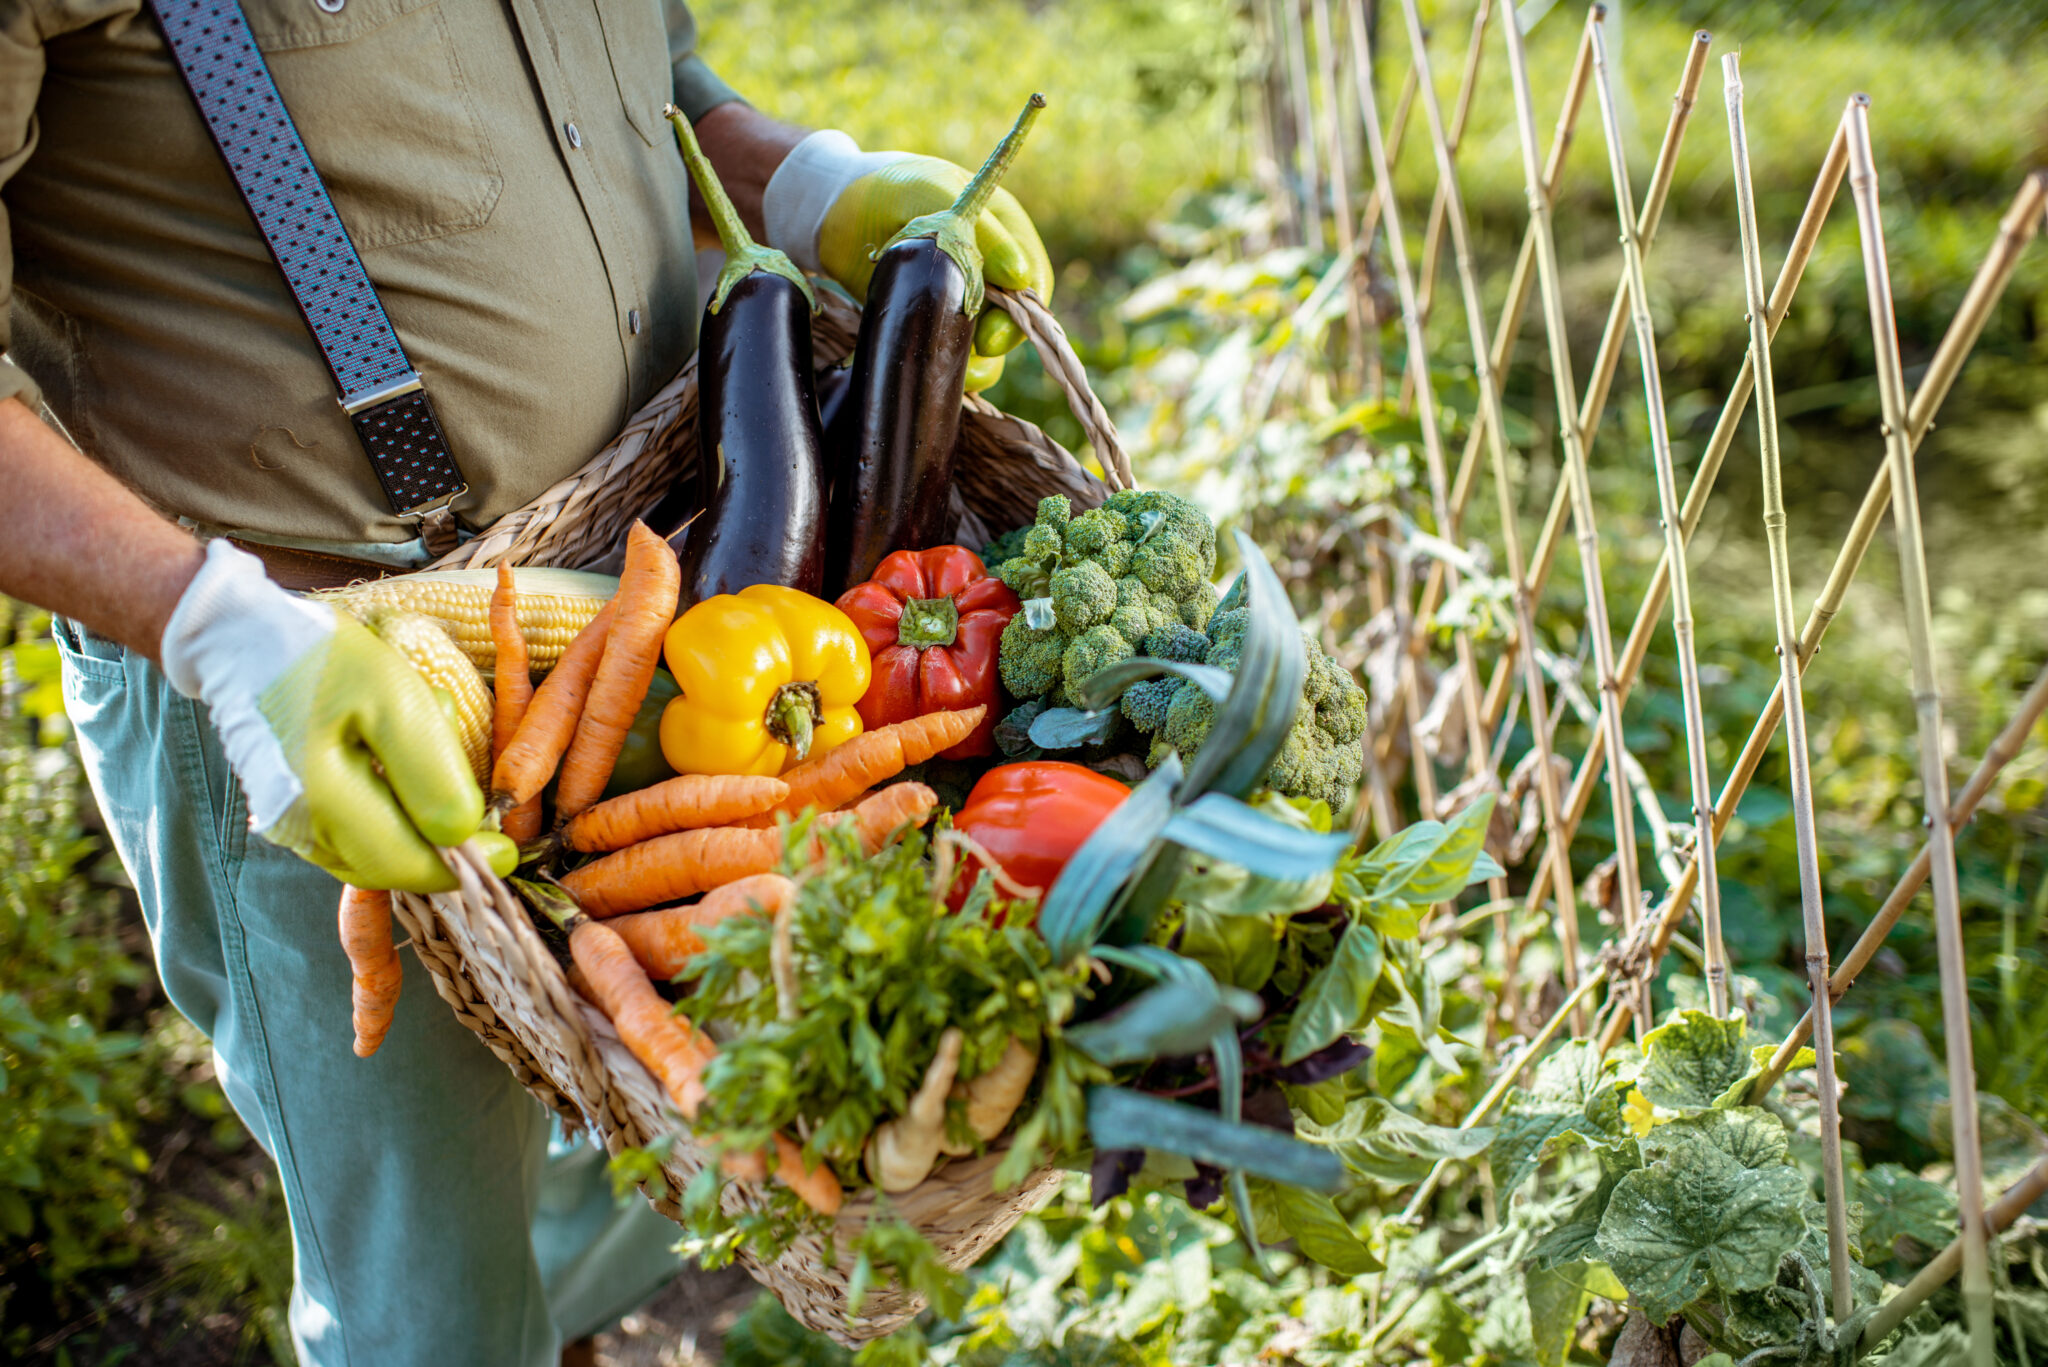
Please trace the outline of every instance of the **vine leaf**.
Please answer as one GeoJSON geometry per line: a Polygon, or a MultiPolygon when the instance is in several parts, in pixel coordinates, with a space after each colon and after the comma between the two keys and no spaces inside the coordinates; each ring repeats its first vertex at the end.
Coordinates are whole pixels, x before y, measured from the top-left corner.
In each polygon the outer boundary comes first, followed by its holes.
{"type": "Polygon", "coordinates": [[[1280,1222],[1302,1255],[1348,1278],[1385,1269],[1383,1265],[1327,1196],[1281,1185],[1273,1190],[1280,1222]]]}
{"type": "Polygon", "coordinates": [[[1621,1301],[1626,1295],[1604,1263],[1582,1261],[1545,1269],[1527,1268],[1524,1272],[1524,1294],[1527,1302],[1535,1360],[1543,1367],[1562,1367],[1577,1336],[1578,1326],[1595,1295],[1621,1301]]]}
{"type": "Polygon", "coordinates": [[[1789,1136],[1784,1124],[1762,1108],[1744,1107],[1703,1113],[1656,1127],[1640,1144],[1646,1162],[1668,1157],[1685,1158],[1696,1144],[1708,1144],[1747,1169],[1762,1169],[1790,1162],[1789,1136]]]}
{"type": "MultiPolygon", "coordinates": [[[[1592,1149],[1601,1173],[1596,1184],[1557,1225],[1537,1240],[1528,1253],[1528,1265],[1542,1270],[1602,1256],[1596,1242],[1601,1221],[1614,1190],[1624,1176],[1642,1167],[1639,1149],[1635,1142],[1629,1139],[1611,1146],[1597,1146],[1592,1149]]],[[[1568,1132],[1559,1139],[1557,1147],[1585,1140],[1575,1132],[1568,1132]]]]}
{"type": "Polygon", "coordinates": [[[1500,1116],[1497,1138],[1491,1152],[1492,1171],[1499,1199],[1506,1200],[1555,1150],[1554,1142],[1567,1133],[1577,1133],[1591,1146],[1602,1146],[1609,1138],[1592,1120],[1589,1107],[1597,1095],[1614,1087],[1605,1077],[1607,1068],[1596,1047],[1585,1041],[1572,1041],[1541,1061],[1528,1088],[1512,1090],[1500,1116]]]}
{"type": "Polygon", "coordinates": [[[1861,1173],[1857,1180],[1857,1198],[1864,1210],[1863,1239],[1873,1259],[1890,1256],[1898,1237],[1910,1237],[1930,1249],[1942,1248],[1954,1234],[1957,1221],[1955,1196],[1947,1188],[1919,1177],[1897,1164],[1883,1164],[1861,1173]]]}
{"type": "MultiPolygon", "coordinates": [[[[1681,1122],[1659,1128],[1662,1158],[1621,1178],[1601,1219],[1596,1246],[1651,1321],[1660,1325],[1711,1289],[1727,1292],[1759,1289],[1774,1283],[1782,1256],[1796,1248],[1805,1234],[1806,1182],[1797,1169],[1785,1163],[1751,1169],[1699,1127],[1681,1122]]],[[[1722,1138],[1747,1151],[1754,1138],[1746,1122],[1739,1127],[1717,1126],[1722,1138]]],[[[1777,1125],[1767,1113],[1756,1112],[1766,1123],[1777,1125]]]]}
{"type": "Polygon", "coordinates": [[[1401,1185],[1421,1179],[1441,1159],[1468,1159],[1483,1151],[1495,1135],[1490,1126],[1459,1130],[1430,1125],[1398,1110],[1379,1097],[1369,1097],[1351,1106],[1334,1126],[1320,1126],[1305,1118],[1297,1118],[1297,1129],[1303,1139],[1335,1152],[1352,1171],[1369,1178],[1401,1185]]]}
{"type": "Polygon", "coordinates": [[[1369,1018],[1369,1007],[1385,963],[1379,938],[1367,924],[1349,925],[1330,960],[1308,981],[1290,1025],[1282,1055],[1282,1064],[1293,1064],[1336,1041],[1340,1036],[1361,1028],[1369,1018]]]}
{"type": "Polygon", "coordinates": [[[1648,1033],[1643,1042],[1646,1058],[1636,1085],[1651,1102],[1668,1110],[1684,1112],[1741,1104],[1758,1070],[1749,1042],[1746,1018],[1740,1011],[1721,1019],[1699,1010],[1685,1010],[1679,1018],[1648,1033]]]}

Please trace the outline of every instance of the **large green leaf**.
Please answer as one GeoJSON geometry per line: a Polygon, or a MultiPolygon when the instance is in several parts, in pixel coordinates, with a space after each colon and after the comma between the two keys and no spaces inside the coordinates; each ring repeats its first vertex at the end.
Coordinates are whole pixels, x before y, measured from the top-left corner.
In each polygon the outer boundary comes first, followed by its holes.
{"type": "Polygon", "coordinates": [[[1329,962],[1317,971],[1304,988],[1285,1041],[1281,1062],[1291,1065],[1334,1042],[1344,1034],[1362,1028],[1369,1018],[1368,1008],[1385,963],[1378,935],[1367,925],[1355,923],[1347,928],[1329,962]]]}
{"type": "MultiPolygon", "coordinates": [[[[1642,1167],[1639,1149],[1633,1138],[1612,1145],[1592,1148],[1600,1172],[1596,1183],[1554,1227],[1545,1233],[1530,1247],[1528,1265],[1545,1269],[1601,1256],[1597,1243],[1600,1223],[1614,1190],[1624,1176],[1642,1167]]],[[[1559,1143],[1583,1142],[1574,1132],[1560,1138],[1559,1143]]]]}
{"type": "Polygon", "coordinates": [[[1495,1135],[1490,1126],[1460,1130],[1431,1125],[1401,1112],[1379,1097],[1368,1097],[1351,1105],[1336,1125],[1322,1126],[1298,1117],[1296,1130],[1309,1142],[1330,1148],[1354,1172],[1380,1181],[1403,1184],[1421,1179],[1441,1159],[1468,1159],[1484,1151],[1495,1135]]]}
{"type": "MultiPolygon", "coordinates": [[[[1373,849],[1350,869],[1354,883],[1344,891],[1361,902],[1372,904],[1398,903],[1424,907],[1453,898],[1475,880],[1475,865],[1481,857],[1495,799],[1489,793],[1462,810],[1449,824],[1432,821],[1415,823],[1373,849]]],[[[1476,875],[1483,878],[1489,870],[1480,868],[1476,875]]],[[[1492,871],[1499,869],[1487,861],[1492,871]]]]}
{"type": "Polygon", "coordinates": [[[1803,1207],[1808,1198],[1804,1177],[1788,1163],[1751,1169],[1707,1136],[1697,1131],[1667,1141],[1664,1157],[1621,1178],[1609,1200],[1596,1241],[1600,1252],[1652,1322],[1660,1324],[1712,1288],[1725,1292],[1759,1289],[1774,1282],[1782,1256],[1799,1245],[1806,1231],[1803,1207]]]}
{"type": "Polygon", "coordinates": [[[1328,1196],[1284,1186],[1276,1188],[1275,1197],[1280,1221],[1303,1255],[1347,1278],[1382,1270],[1384,1265],[1358,1236],[1328,1196]]]}
{"type": "Polygon", "coordinates": [[[1873,1262],[1890,1256],[1898,1238],[1909,1237],[1931,1250],[1943,1247],[1958,1232],[1956,1196],[1947,1188],[1917,1176],[1897,1164],[1882,1164],[1857,1175],[1855,1196],[1864,1209],[1863,1240],[1873,1262]]]}
{"type": "Polygon", "coordinates": [[[1534,1172],[1551,1151],[1552,1142],[1567,1133],[1579,1133],[1592,1145],[1604,1144],[1610,1137],[1590,1120],[1588,1107],[1598,1094],[1613,1089],[1614,1083],[1606,1077],[1608,1067],[1595,1046],[1585,1041],[1571,1041],[1538,1064],[1529,1087],[1513,1089],[1503,1107],[1490,1159],[1498,1196],[1504,1201],[1534,1172]]]}
{"type": "Polygon", "coordinates": [[[1069,861],[1045,899],[1038,924],[1058,962],[1068,962],[1093,944],[1119,890],[1151,850],[1171,815],[1175,794],[1183,776],[1177,755],[1169,754],[1161,766],[1101,823],[1069,861]]]}
{"type": "Polygon", "coordinates": [[[1275,919],[1265,917],[1215,914],[1197,907],[1189,907],[1184,913],[1178,948],[1180,953],[1205,967],[1217,981],[1255,992],[1271,978],[1281,944],[1275,919]]]}
{"type": "Polygon", "coordinates": [[[1853,1084],[1842,1095],[1842,1115],[1856,1119],[1887,1122],[1924,1143],[1934,1141],[1933,1110],[1946,1090],[1942,1068],[1918,1027],[1906,1020],[1878,1019],[1838,1046],[1853,1084]]]}
{"type": "Polygon", "coordinates": [[[1646,1162],[1670,1156],[1684,1161],[1700,1145],[1710,1146],[1747,1169],[1762,1169],[1790,1162],[1789,1136],[1784,1123],[1762,1108],[1742,1107],[1705,1112],[1655,1127],[1639,1143],[1646,1162]]]}
{"type": "Polygon", "coordinates": [[[1114,1149],[1146,1148],[1180,1155],[1227,1169],[1237,1169],[1277,1182],[1328,1193],[1344,1186],[1343,1161],[1326,1150],[1261,1126],[1227,1122],[1212,1112],[1122,1088],[1098,1086],[1088,1090],[1088,1127],[1097,1148],[1114,1149]]]}
{"type": "Polygon", "coordinates": [[[1661,1107],[1682,1112],[1736,1104],[1745,1099],[1756,1071],[1745,1018],[1740,1011],[1725,1019],[1688,1009],[1679,1018],[1648,1033],[1644,1038],[1645,1062],[1636,1084],[1648,1100],[1661,1107]]]}
{"type": "Polygon", "coordinates": [[[1329,872],[1351,843],[1348,833],[1317,833],[1281,821],[1240,800],[1214,791],[1173,812],[1163,836],[1192,851],[1238,864],[1254,873],[1273,879],[1304,880],[1329,872]]]}

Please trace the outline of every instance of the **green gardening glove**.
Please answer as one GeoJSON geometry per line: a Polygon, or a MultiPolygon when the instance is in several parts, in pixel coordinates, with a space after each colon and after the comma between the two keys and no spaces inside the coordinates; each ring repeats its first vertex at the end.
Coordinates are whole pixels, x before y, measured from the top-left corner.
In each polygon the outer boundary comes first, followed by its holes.
{"type": "MultiPolygon", "coordinates": [[[[898,152],[863,153],[844,133],[828,129],[811,135],[792,152],[770,181],[763,206],[770,242],[807,269],[822,270],[862,302],[874,269],[873,254],[914,218],[948,209],[971,178],[971,172],[943,159],[898,152]]],[[[975,228],[987,284],[1015,291],[1030,289],[1049,305],[1054,285],[1051,260],[1029,216],[1010,191],[998,188],[975,228]]],[[[1001,375],[1002,357],[1024,340],[1023,333],[1003,309],[988,303],[979,315],[966,387],[970,393],[988,387],[1001,375]]]]}
{"type": "Polygon", "coordinates": [[[495,832],[479,833],[485,805],[459,739],[433,691],[409,663],[360,624],[324,605],[295,597],[269,582],[256,558],[217,539],[166,626],[162,652],[166,674],[180,691],[205,701],[247,799],[252,829],[356,887],[424,892],[452,890],[457,881],[435,849],[479,836],[488,858],[502,864],[512,842],[495,832]]]}

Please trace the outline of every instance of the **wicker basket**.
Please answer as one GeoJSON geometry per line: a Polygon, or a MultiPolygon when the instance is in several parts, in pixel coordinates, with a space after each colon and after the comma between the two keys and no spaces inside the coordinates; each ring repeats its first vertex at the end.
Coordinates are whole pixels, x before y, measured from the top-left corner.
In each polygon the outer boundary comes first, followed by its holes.
{"type": "MultiPolygon", "coordinates": [[[[573,1128],[591,1127],[612,1153],[675,1135],[662,1164],[667,1190],[642,1189],[658,1211],[680,1219],[674,1198],[705,1163],[653,1076],[621,1044],[606,1018],[574,992],[520,900],[468,850],[449,851],[461,887],[451,894],[394,896],[395,912],[439,993],[529,1091],[573,1128]]],[[[485,567],[503,563],[581,568],[604,564],[634,518],[651,508],[673,480],[690,474],[697,456],[695,359],[598,456],[573,475],[435,564],[435,568],[485,567]]],[[[963,542],[976,545],[989,531],[1028,523],[1040,498],[1064,492],[1081,508],[1098,505],[1110,490],[1036,427],[970,398],[954,463],[963,542]]],[[[1043,1169],[1001,1193],[990,1185],[1000,1154],[946,1162],[915,1190],[891,1198],[890,1209],[929,1236],[949,1266],[964,1268],[1003,1237],[1022,1215],[1049,1200],[1063,1180],[1059,1170],[1043,1169]]],[[[741,1256],[750,1273],[776,1293],[796,1320],[849,1346],[886,1334],[915,1316],[922,1303],[894,1286],[871,1289],[857,1313],[849,1314],[847,1264],[827,1262],[821,1241],[807,1235],[770,1265],[741,1256]]],[[[989,293],[1017,319],[1069,399],[1110,480],[1129,488],[1128,462],[1063,333],[1035,297],[989,293]]],[[[815,330],[819,364],[836,364],[851,350],[859,314],[830,295],[815,330]]],[[[873,1209],[871,1191],[853,1195],[838,1218],[833,1241],[845,1250],[873,1209]]],[[[724,1199],[735,1212],[764,1198],[758,1186],[730,1182],[724,1199]]]]}

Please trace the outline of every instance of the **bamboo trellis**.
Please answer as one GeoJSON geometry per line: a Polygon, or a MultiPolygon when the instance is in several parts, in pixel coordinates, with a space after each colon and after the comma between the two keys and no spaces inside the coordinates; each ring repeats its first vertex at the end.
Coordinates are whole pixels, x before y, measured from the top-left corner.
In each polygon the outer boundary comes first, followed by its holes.
{"type": "MultiPolygon", "coordinates": [[[[1960,1269],[1974,1365],[1992,1361],[1987,1239],[2048,1188],[2048,1161],[1984,1208],[1953,840],[2048,708],[2046,667],[1954,800],[1950,801],[1912,459],[2048,209],[2048,170],[2027,176],[1915,392],[1907,395],[1892,312],[1867,99],[1850,98],[1768,293],[1751,188],[1736,58],[1723,61],[1737,238],[1742,251],[1750,346],[1681,500],[1664,420],[1647,265],[1704,73],[1710,35],[1694,35],[1640,207],[1634,201],[1597,3],[1589,10],[1546,156],[1539,145],[1526,53],[1513,10],[1478,0],[1451,120],[1440,109],[1417,0],[1401,0],[1409,60],[1388,126],[1381,125],[1363,0],[1341,6],[1371,183],[1359,202],[1336,113],[1341,52],[1327,0],[1312,0],[1312,26],[1296,0],[1277,0],[1301,126],[1316,128],[1307,106],[1310,28],[1322,74],[1327,147],[1298,156],[1309,176],[1324,173],[1345,255],[1370,253],[1381,237],[1397,291],[1406,356],[1399,402],[1418,406],[1435,536],[1456,546],[1484,462],[1496,484],[1514,624],[1483,689],[1475,642],[1463,630],[1450,635],[1471,787],[1499,786],[1507,731],[1527,715],[1543,839],[1530,865],[1524,912],[1552,904],[1566,997],[1540,1024],[1510,1011],[1522,1047],[1506,1049],[1464,1125],[1481,1124],[1539,1052],[1567,1031],[1584,1034],[1582,1010],[1605,990],[1597,1042],[1607,1049],[1648,1016],[1648,983],[1688,914],[1699,909],[1710,1007],[1727,1011],[1714,852],[1782,722],[1786,725],[1811,1008],[1774,1054],[1751,1096],[1760,1102],[1815,1040],[1834,1318],[1850,1314],[1846,1208],[1830,1015],[1924,884],[1933,881],[1960,1206],[1959,1236],[1865,1330],[1865,1352],[1960,1269]],[[1897,524],[1923,787],[1932,833],[1859,939],[1830,972],[1800,683],[1889,510],[1897,524]],[[1794,626],[1770,351],[1846,178],[1861,235],[1886,453],[1803,626],[1794,626]],[[1710,783],[1684,555],[1755,397],[1780,671],[1776,686],[1714,797],[1710,783]],[[1620,648],[1608,616],[1589,456],[1628,342],[1636,346],[1666,545],[1620,648]],[[1668,605],[1673,608],[1695,826],[1692,842],[1661,900],[1644,905],[1622,713],[1668,605]],[[1577,389],[1551,221],[1570,144],[1589,92],[1601,114],[1624,265],[1583,394],[1577,389]],[[1500,311],[1489,334],[1457,169],[1490,26],[1500,26],[1530,216],[1500,311]],[[1532,552],[1524,555],[1500,396],[1533,297],[1554,388],[1564,468],[1532,552]],[[1567,794],[1553,773],[1554,713],[1579,694],[1575,679],[1562,680],[1553,701],[1536,616],[1569,521],[1577,544],[1599,698],[1567,794]],[[1477,374],[1480,404],[1453,475],[1442,450],[1428,331],[1443,240],[1447,238],[1477,374]],[[1580,947],[1571,857],[1594,789],[1606,777],[1613,814],[1619,932],[1591,958],[1580,947]],[[1436,173],[1417,263],[1411,259],[1393,181],[1413,103],[1420,102],[1436,173]]],[[[1437,803],[1415,661],[1425,657],[1457,565],[1437,554],[1416,587],[1396,574],[1402,660],[1369,761],[1381,774],[1407,744],[1426,815],[1437,803]]],[[[1472,920],[1492,919],[1511,980],[1519,922],[1497,888],[1472,920]]],[[[1408,1214],[1420,1212],[1446,1171],[1442,1164],[1412,1193],[1408,1214]]]]}

